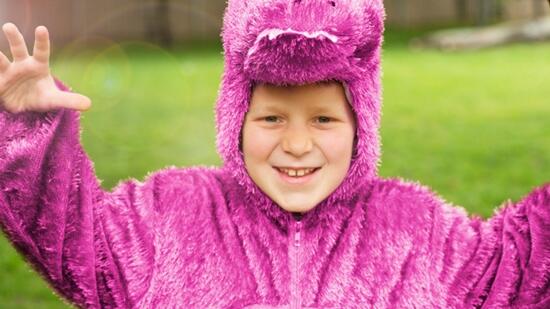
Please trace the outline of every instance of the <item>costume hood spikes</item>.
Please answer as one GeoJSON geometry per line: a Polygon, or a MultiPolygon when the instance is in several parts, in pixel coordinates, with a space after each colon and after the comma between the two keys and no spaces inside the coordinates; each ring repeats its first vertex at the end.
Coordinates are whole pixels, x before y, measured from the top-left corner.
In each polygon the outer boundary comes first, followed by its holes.
{"type": "Polygon", "coordinates": [[[349,102],[354,112],[357,124],[354,154],[346,177],[338,188],[313,210],[322,216],[323,208],[351,197],[360,182],[370,180],[376,176],[380,150],[378,129],[380,120],[381,91],[380,82],[380,54],[383,30],[384,10],[380,0],[327,1],[323,0],[305,1],[282,0],[230,1],[225,13],[222,35],[225,59],[223,76],[216,108],[217,138],[217,149],[224,163],[223,168],[228,170],[246,191],[246,197],[258,204],[267,215],[281,218],[287,215],[264,194],[249,176],[245,168],[243,154],[240,149],[241,131],[250,100],[252,87],[256,83],[268,83],[280,85],[297,85],[335,79],[344,85],[349,102]]]}

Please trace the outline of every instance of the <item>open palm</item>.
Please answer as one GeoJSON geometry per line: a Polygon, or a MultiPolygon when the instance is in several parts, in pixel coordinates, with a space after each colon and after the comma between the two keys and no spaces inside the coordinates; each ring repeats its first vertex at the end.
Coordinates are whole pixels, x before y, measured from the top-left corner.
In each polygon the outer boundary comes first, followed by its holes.
{"type": "Polygon", "coordinates": [[[40,26],[36,28],[33,55],[29,55],[23,36],[13,23],[5,23],[2,28],[9,43],[11,53],[13,58],[12,62],[0,51],[0,103],[8,112],[17,113],[27,111],[44,112],[63,107],[83,111],[90,108],[91,103],[88,97],[72,92],[61,91],[56,85],[49,68],[50,44],[48,31],[46,27],[40,26]]]}

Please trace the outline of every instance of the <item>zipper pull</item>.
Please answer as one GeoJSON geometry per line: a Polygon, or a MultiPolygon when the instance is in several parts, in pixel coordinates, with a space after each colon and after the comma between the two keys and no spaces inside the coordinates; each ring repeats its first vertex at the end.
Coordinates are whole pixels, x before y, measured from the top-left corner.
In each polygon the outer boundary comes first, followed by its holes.
{"type": "Polygon", "coordinates": [[[300,245],[300,241],[301,235],[300,236],[301,230],[300,232],[301,227],[301,223],[299,220],[296,224],[296,229],[294,245],[297,247],[301,246],[300,245]]]}

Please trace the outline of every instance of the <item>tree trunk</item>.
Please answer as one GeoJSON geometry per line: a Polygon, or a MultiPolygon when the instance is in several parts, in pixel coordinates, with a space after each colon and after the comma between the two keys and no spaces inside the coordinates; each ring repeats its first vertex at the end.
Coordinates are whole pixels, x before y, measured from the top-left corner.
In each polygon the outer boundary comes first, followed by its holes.
{"type": "Polygon", "coordinates": [[[468,17],[467,4],[467,0],[456,0],[455,3],[457,15],[457,18],[459,22],[464,22],[468,20],[469,16],[468,17]]]}
{"type": "Polygon", "coordinates": [[[147,27],[147,37],[153,42],[165,47],[169,47],[172,46],[173,40],[170,23],[169,14],[169,0],[156,0],[154,5],[149,14],[145,15],[147,19],[146,23],[147,27]]]}
{"type": "Polygon", "coordinates": [[[498,9],[500,2],[499,0],[478,0],[478,17],[477,24],[480,25],[486,25],[494,21],[498,11],[498,9]]]}

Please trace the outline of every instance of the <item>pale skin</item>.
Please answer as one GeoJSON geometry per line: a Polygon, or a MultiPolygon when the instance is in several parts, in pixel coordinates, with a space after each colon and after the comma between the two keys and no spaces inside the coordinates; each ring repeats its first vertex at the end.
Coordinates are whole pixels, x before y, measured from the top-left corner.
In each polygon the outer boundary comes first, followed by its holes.
{"type": "Polygon", "coordinates": [[[35,29],[35,39],[33,53],[30,55],[22,34],[14,24],[6,23],[1,27],[8,42],[12,57],[12,62],[4,53],[0,52],[0,103],[8,112],[17,113],[28,111],[45,112],[61,108],[67,108],[82,111],[88,110],[91,106],[91,100],[87,97],[78,93],[62,91],[58,89],[51,74],[49,65],[50,49],[49,33],[46,27],[40,26],[35,29]]]}
{"type": "MultiPolygon", "coordinates": [[[[351,161],[356,125],[353,112],[348,102],[342,85],[338,82],[283,87],[271,85],[258,85],[253,91],[249,109],[245,119],[242,135],[243,156],[248,174],[261,190],[286,211],[297,213],[304,213],[312,209],[332,193],[343,181],[348,171],[351,161]],[[310,175],[309,179],[300,177],[288,178],[280,173],[278,168],[318,168],[310,175]]],[[[300,175],[296,174],[288,177],[300,175]]]]}

